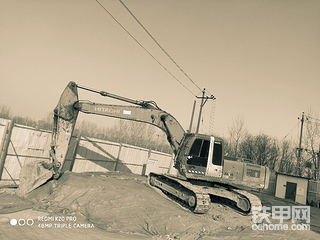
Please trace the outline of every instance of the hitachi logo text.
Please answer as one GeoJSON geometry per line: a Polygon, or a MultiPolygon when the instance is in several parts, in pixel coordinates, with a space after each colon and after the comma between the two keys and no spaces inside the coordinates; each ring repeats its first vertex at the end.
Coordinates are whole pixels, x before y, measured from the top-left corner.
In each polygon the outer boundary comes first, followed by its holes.
{"type": "Polygon", "coordinates": [[[95,111],[101,112],[112,113],[119,114],[121,113],[120,110],[119,110],[112,108],[95,107],[95,111]]]}

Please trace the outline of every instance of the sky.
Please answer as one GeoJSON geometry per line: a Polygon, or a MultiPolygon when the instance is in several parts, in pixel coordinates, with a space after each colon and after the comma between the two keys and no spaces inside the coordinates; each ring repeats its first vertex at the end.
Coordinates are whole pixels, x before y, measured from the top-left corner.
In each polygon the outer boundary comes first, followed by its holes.
{"type": "MultiPolygon", "coordinates": [[[[212,133],[222,136],[228,136],[228,132],[235,119],[242,118],[246,129],[253,135],[264,133],[282,140],[285,136],[298,137],[298,118],[302,113],[312,110],[315,114],[319,114],[320,98],[320,1],[316,0],[223,0],[146,0],[121,0],[161,46],[184,72],[177,67],[141,27],[118,0],[4,0],[0,0],[0,104],[10,107],[12,112],[38,120],[43,118],[54,109],[62,92],[70,80],[80,85],[130,98],[136,100],[154,100],[160,108],[174,116],[186,130],[188,130],[194,102],[197,99],[193,127],[197,122],[200,100],[194,96],[201,96],[204,87],[208,96],[215,95],[216,101],[208,100],[204,106],[200,128],[200,133],[212,133]],[[134,37],[135,41],[126,31],[134,37]]],[[[79,90],[80,99],[109,104],[126,104],[96,94],[79,90]]],[[[90,116],[93,122],[107,126],[113,123],[111,119],[90,116]]],[[[84,119],[88,116],[80,116],[84,119]]]]}

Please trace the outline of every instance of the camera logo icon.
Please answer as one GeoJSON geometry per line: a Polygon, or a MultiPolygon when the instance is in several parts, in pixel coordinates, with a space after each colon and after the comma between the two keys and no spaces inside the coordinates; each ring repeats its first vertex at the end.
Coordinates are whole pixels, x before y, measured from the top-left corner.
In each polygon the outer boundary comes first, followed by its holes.
{"type": "Polygon", "coordinates": [[[12,226],[16,226],[18,224],[20,226],[25,226],[23,225],[32,226],[34,224],[34,220],[32,219],[31,218],[26,220],[21,218],[22,219],[16,220],[17,219],[12,219],[11,218],[10,223],[12,226]]]}

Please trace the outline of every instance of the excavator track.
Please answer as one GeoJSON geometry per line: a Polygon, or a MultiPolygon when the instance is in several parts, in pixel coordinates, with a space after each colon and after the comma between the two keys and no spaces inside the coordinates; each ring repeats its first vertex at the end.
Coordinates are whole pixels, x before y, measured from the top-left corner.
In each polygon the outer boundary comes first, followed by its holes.
{"type": "Polygon", "coordinates": [[[176,178],[166,175],[150,173],[148,179],[148,183],[152,186],[157,187],[163,191],[163,192],[179,201],[183,202],[185,206],[195,213],[205,213],[209,211],[210,205],[210,196],[207,194],[200,191],[190,183],[186,181],[180,180],[176,178]]]}
{"type": "Polygon", "coordinates": [[[231,206],[236,211],[243,215],[247,215],[251,213],[251,207],[254,206],[258,207],[261,206],[261,202],[258,197],[245,191],[239,189],[233,188],[228,188],[224,186],[214,183],[210,186],[208,186],[208,183],[203,185],[197,184],[193,184],[185,179],[170,175],[166,174],[160,174],[150,173],[148,178],[148,182],[151,186],[156,187],[160,189],[170,197],[176,200],[181,202],[194,213],[205,213],[209,211],[211,199],[217,199],[223,203],[231,206]]]}
{"type": "MultiPolygon", "coordinates": [[[[238,193],[244,197],[245,197],[249,200],[250,204],[250,206],[253,206],[257,207],[261,206],[262,208],[262,204],[260,199],[255,195],[247,192],[243,190],[238,189],[234,189],[232,190],[238,193]]],[[[250,214],[251,212],[251,207],[250,208],[250,214]]]]}

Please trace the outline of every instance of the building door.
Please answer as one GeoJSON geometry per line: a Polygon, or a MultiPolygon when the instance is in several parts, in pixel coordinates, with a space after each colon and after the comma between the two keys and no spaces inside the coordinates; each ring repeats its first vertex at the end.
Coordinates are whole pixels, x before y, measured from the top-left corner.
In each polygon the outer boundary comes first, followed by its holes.
{"type": "Polygon", "coordinates": [[[290,199],[294,201],[295,201],[296,197],[296,195],[297,183],[287,182],[286,184],[286,188],[285,199],[290,199]]]}

